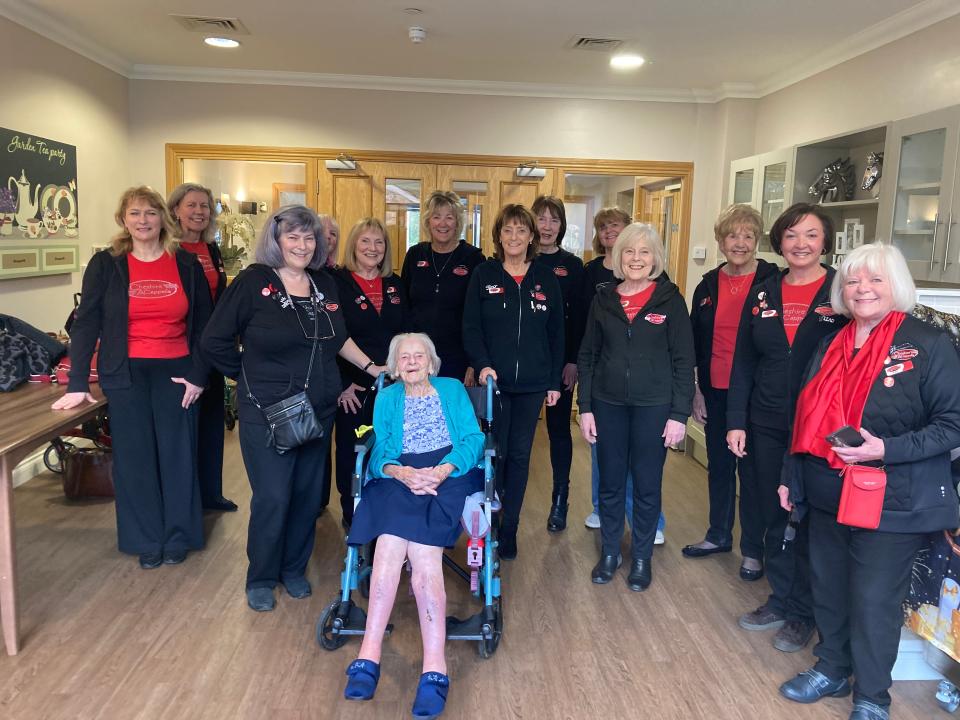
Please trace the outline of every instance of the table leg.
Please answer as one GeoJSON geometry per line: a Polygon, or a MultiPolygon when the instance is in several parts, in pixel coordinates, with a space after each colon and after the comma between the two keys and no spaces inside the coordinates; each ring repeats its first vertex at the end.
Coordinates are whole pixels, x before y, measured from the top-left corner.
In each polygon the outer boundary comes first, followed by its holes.
{"type": "Polygon", "coordinates": [[[6,650],[8,655],[16,655],[19,649],[16,583],[15,548],[13,516],[13,489],[12,476],[15,463],[7,454],[0,456],[0,622],[6,650]]]}

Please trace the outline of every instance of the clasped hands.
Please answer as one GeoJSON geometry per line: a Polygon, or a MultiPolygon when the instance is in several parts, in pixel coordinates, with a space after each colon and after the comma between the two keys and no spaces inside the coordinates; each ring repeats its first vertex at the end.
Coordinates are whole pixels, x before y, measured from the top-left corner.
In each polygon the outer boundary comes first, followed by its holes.
{"type": "Polygon", "coordinates": [[[437,495],[437,489],[456,468],[452,463],[444,463],[435,467],[421,468],[416,468],[409,466],[389,465],[384,468],[384,473],[406,485],[414,495],[437,495]]]}

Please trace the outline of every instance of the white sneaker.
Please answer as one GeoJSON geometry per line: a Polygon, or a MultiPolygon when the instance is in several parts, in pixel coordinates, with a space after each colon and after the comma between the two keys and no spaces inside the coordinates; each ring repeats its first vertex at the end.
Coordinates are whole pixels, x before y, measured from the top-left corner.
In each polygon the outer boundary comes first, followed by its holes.
{"type": "Polygon", "coordinates": [[[597,529],[601,527],[600,519],[598,514],[596,512],[592,512],[585,520],[584,523],[587,528],[593,529],[597,529]]]}
{"type": "Polygon", "coordinates": [[[654,544],[657,545],[661,545],[665,544],[665,537],[663,531],[658,529],[656,532],[654,544]]]}

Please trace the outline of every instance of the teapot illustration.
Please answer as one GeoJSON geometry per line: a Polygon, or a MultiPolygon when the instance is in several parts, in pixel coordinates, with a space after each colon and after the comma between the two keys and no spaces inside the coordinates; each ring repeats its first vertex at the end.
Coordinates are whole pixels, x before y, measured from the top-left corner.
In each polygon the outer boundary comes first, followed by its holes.
{"type": "Polygon", "coordinates": [[[40,186],[38,183],[34,189],[32,203],[30,196],[30,184],[25,175],[25,171],[22,169],[19,181],[12,176],[8,179],[8,190],[14,190],[13,185],[16,185],[17,196],[15,217],[18,225],[22,228],[26,228],[28,220],[35,218],[39,207],[39,200],[40,186]]]}

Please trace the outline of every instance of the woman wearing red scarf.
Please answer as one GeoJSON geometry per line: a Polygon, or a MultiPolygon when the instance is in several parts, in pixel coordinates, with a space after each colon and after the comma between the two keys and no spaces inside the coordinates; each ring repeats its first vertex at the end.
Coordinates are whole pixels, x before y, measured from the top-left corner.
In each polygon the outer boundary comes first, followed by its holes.
{"type": "Polygon", "coordinates": [[[842,697],[851,693],[850,675],[855,675],[852,720],[887,720],[889,715],[891,671],[896,659],[902,621],[901,605],[908,590],[913,560],[928,533],[958,527],[958,498],[950,477],[950,450],[960,445],[960,358],[945,333],[908,315],[915,303],[915,289],[904,256],[890,245],[865,245],[853,251],[844,261],[831,287],[832,308],[854,320],[819,346],[807,371],[807,381],[799,396],[790,451],[779,493],[785,510],[800,502],[809,510],[809,546],[815,621],[820,632],[815,666],[780,686],[782,696],[806,704],[827,696],[842,697]],[[844,469],[850,463],[885,467],[887,483],[878,528],[871,531],[842,524],[837,519],[844,469]],[[847,424],[858,430],[864,442],[857,447],[832,446],[825,438],[847,424]]]}

